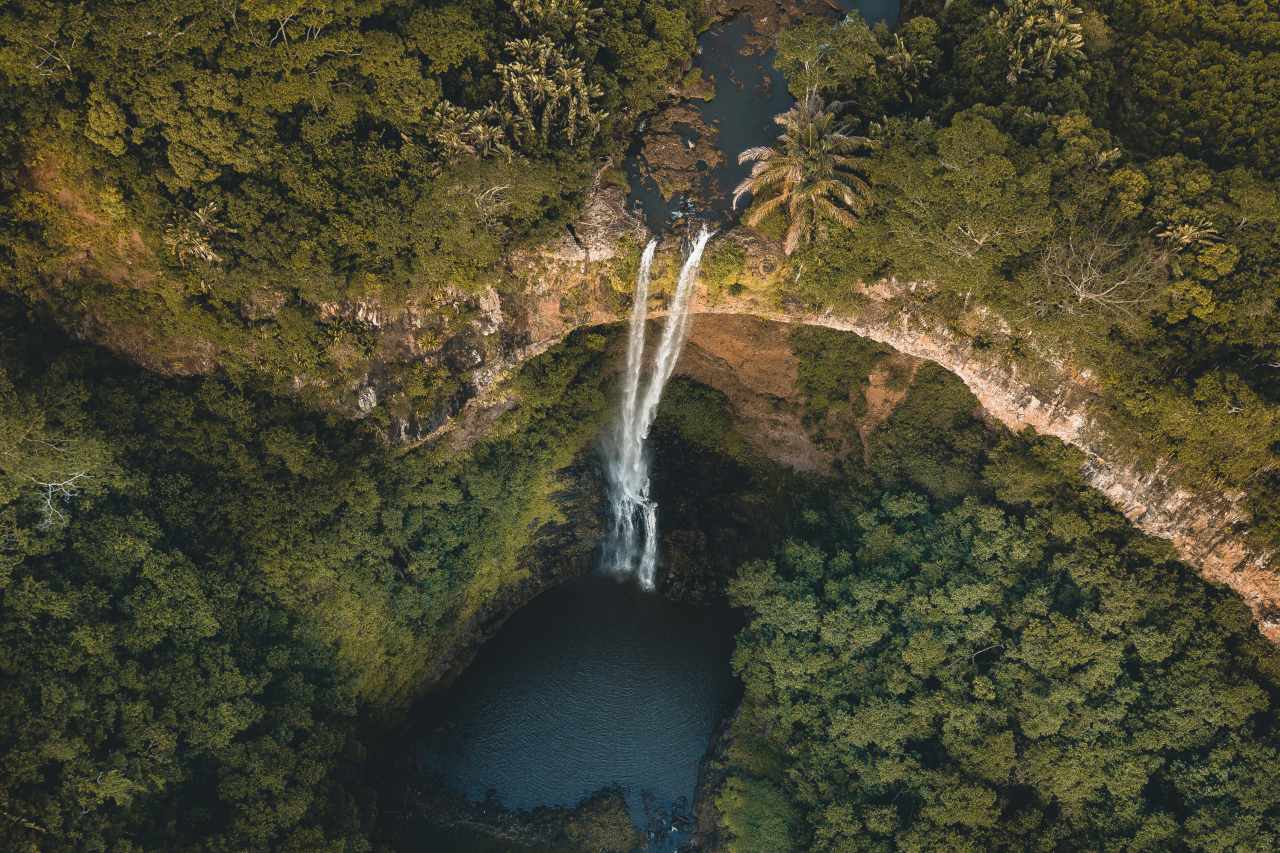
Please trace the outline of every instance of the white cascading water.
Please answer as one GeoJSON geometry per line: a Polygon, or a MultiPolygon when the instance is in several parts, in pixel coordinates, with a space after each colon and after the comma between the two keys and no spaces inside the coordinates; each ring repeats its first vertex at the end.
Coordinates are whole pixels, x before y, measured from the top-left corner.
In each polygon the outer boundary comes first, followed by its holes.
{"type": "Polygon", "coordinates": [[[652,262],[658,242],[656,238],[649,242],[642,253],[631,315],[620,411],[613,438],[609,446],[608,474],[613,525],[610,539],[606,546],[606,566],[621,575],[631,571],[636,549],[636,513],[638,505],[647,501],[635,484],[639,479],[647,492],[647,476],[638,455],[643,443],[637,439],[634,415],[638,394],[643,356],[648,296],[652,262]]]}
{"type": "Polygon", "coordinates": [[[613,524],[605,552],[606,566],[617,574],[635,574],[642,588],[654,589],[657,557],[657,505],[649,496],[649,460],[644,447],[664,389],[673,372],[688,333],[691,296],[704,250],[713,233],[702,227],[682,267],[645,391],[640,393],[650,271],[657,240],[650,241],[642,254],[631,318],[619,418],[608,447],[607,469],[613,524]]]}

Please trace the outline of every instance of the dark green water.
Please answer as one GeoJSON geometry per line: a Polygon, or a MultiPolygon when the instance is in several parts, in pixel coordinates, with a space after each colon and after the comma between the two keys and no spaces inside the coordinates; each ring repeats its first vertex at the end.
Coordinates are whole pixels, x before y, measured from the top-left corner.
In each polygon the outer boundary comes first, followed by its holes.
{"type": "Polygon", "coordinates": [[[891,27],[897,26],[901,13],[901,0],[857,0],[846,5],[849,10],[859,12],[871,26],[882,21],[891,27]]]}
{"type": "MultiPolygon", "coordinates": [[[[695,101],[687,102],[700,113],[705,124],[717,132],[717,143],[722,159],[721,165],[706,170],[695,200],[678,195],[670,199],[663,199],[655,183],[642,173],[639,139],[624,165],[631,188],[629,203],[641,211],[647,224],[652,230],[661,231],[671,223],[673,216],[692,204],[699,208],[700,214],[719,219],[728,212],[732,190],[750,169],[737,163],[737,154],[748,147],[770,144],[780,132],[772,116],[786,111],[793,102],[781,73],[773,67],[774,50],[757,55],[746,50],[746,38],[752,31],[751,19],[744,14],[715,25],[698,38],[699,51],[693,63],[715,85],[715,97],[709,102],[695,101]]],[[[699,134],[690,127],[686,137],[687,142],[697,141],[699,134]]]]}
{"type": "MultiPolygon", "coordinates": [[[[771,144],[781,131],[772,118],[790,108],[794,101],[787,90],[785,78],[774,66],[775,51],[771,49],[758,54],[749,49],[747,39],[753,30],[749,15],[740,15],[715,25],[699,37],[694,66],[715,84],[713,100],[687,102],[700,113],[705,124],[715,131],[722,162],[714,168],[707,167],[694,200],[679,195],[664,200],[655,182],[643,174],[640,135],[623,164],[631,189],[628,203],[641,212],[648,226],[657,233],[664,230],[683,213],[695,207],[701,216],[717,222],[731,215],[730,202],[733,189],[750,171],[750,166],[737,164],[738,153],[751,147],[771,144]]],[[[891,27],[898,24],[902,5],[898,0],[843,0],[840,5],[850,13],[859,13],[872,25],[882,21],[891,27]]],[[[687,144],[696,141],[700,135],[691,127],[685,137],[687,144]]]]}
{"type": "Polygon", "coordinates": [[[729,609],[681,605],[604,577],[587,577],[548,592],[514,615],[438,705],[445,713],[423,724],[429,729],[417,740],[419,769],[479,802],[491,790],[506,808],[526,809],[542,805],[571,806],[605,786],[621,785],[634,820],[642,828],[669,828],[673,815],[688,814],[694,794],[698,769],[715,729],[737,699],[738,687],[728,664],[738,620],[729,609]]]}

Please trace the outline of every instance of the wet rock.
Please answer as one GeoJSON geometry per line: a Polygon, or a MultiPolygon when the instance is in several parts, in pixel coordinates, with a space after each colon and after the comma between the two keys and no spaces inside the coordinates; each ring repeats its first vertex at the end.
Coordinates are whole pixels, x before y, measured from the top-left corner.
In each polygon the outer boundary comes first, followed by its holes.
{"type": "Polygon", "coordinates": [[[444,361],[456,373],[464,373],[480,366],[484,363],[484,354],[482,348],[464,336],[458,336],[447,341],[444,348],[444,361]]]}
{"type": "Polygon", "coordinates": [[[676,195],[701,196],[705,193],[708,173],[724,161],[718,146],[718,131],[706,124],[699,110],[690,104],[680,103],[664,109],[653,118],[643,135],[641,158],[641,171],[654,180],[664,198],[669,200],[676,195]]]}

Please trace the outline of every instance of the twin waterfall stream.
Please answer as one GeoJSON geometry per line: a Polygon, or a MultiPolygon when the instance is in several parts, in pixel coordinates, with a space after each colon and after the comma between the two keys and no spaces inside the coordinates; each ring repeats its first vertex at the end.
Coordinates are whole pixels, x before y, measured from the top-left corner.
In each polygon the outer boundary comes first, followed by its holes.
{"type": "Polygon", "coordinates": [[[607,436],[604,447],[612,523],[604,550],[604,569],[618,575],[634,575],[644,590],[654,589],[657,563],[657,504],[649,495],[651,462],[645,445],[664,389],[673,372],[689,330],[691,296],[705,247],[713,234],[704,225],[699,232],[680,271],[659,344],[655,352],[647,385],[641,390],[651,267],[658,240],[653,238],[644,249],[639,268],[630,323],[619,417],[611,434],[607,436]]]}

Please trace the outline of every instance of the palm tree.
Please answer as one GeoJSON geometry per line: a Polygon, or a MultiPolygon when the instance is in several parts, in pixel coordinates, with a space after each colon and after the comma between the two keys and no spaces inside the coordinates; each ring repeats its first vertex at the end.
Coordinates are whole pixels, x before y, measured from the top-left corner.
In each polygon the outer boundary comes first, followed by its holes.
{"type": "Polygon", "coordinates": [[[1059,60],[1066,59],[1078,61],[1084,59],[1083,10],[1071,0],[1007,0],[1007,7],[1002,11],[994,8],[989,14],[995,30],[1007,40],[1009,67],[1007,79],[1011,85],[1028,72],[1037,73],[1046,78],[1054,78],[1059,60]]]}
{"type": "Polygon", "coordinates": [[[199,208],[185,214],[182,221],[172,222],[164,229],[163,240],[183,268],[189,261],[198,260],[210,265],[220,263],[223,259],[213,248],[214,239],[239,232],[235,229],[221,223],[218,218],[220,208],[218,202],[209,202],[199,208]]]}
{"type": "Polygon", "coordinates": [[[590,138],[597,132],[606,113],[593,109],[591,102],[603,96],[602,87],[588,82],[585,63],[563,50],[546,36],[535,39],[517,39],[508,43],[506,49],[512,58],[496,66],[502,93],[499,108],[514,143],[524,150],[550,145],[557,138],[564,138],[571,147],[581,138],[590,138]]]}
{"type": "Polygon", "coordinates": [[[896,76],[902,84],[904,94],[909,102],[913,101],[914,95],[934,64],[930,58],[912,53],[901,35],[894,33],[895,46],[885,54],[886,63],[892,74],[896,76]]]}
{"type": "Polygon", "coordinates": [[[587,39],[603,13],[602,9],[589,6],[587,0],[511,0],[511,7],[525,30],[534,35],[545,35],[557,40],[572,35],[575,41],[581,43],[587,39]]]}
{"type": "Polygon", "coordinates": [[[740,164],[755,162],[750,174],[735,188],[732,201],[734,209],[743,195],[750,193],[758,199],[744,218],[748,225],[755,226],[776,210],[784,209],[789,224],[784,241],[784,252],[789,255],[802,243],[812,241],[825,221],[833,221],[852,229],[871,203],[871,193],[863,168],[863,158],[854,155],[875,148],[875,142],[865,137],[849,135],[844,126],[837,124],[835,113],[836,104],[826,105],[812,89],[789,111],[774,118],[784,129],[775,147],[754,147],[742,152],[738,159],[740,164]]]}

